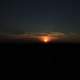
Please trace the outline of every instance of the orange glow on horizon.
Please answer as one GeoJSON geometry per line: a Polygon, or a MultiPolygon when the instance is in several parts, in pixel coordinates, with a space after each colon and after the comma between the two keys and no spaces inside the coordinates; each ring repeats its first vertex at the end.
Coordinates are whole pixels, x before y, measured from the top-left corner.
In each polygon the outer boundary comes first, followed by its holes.
{"type": "Polygon", "coordinates": [[[54,42],[60,38],[53,36],[39,36],[38,39],[42,42],[47,43],[53,41],[54,41],[54,42]]]}
{"type": "Polygon", "coordinates": [[[41,41],[47,43],[53,40],[53,37],[49,36],[40,36],[39,39],[41,41]]]}
{"type": "Polygon", "coordinates": [[[49,38],[48,37],[44,37],[43,40],[46,44],[49,40],[49,38]]]}

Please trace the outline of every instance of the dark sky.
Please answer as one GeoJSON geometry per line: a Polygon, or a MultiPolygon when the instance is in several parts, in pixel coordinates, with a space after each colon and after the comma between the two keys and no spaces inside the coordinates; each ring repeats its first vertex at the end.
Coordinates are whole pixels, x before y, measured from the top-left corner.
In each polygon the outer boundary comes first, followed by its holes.
{"type": "Polygon", "coordinates": [[[58,32],[80,32],[80,0],[3,0],[1,1],[0,2],[0,32],[11,32],[15,33],[20,32],[53,32],[51,31],[55,32],[57,31],[58,32]]]}

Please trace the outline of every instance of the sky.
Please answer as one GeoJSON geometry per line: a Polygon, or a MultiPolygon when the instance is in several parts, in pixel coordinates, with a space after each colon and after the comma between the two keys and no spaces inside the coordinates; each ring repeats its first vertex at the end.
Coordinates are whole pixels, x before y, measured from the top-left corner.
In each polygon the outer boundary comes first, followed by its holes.
{"type": "Polygon", "coordinates": [[[9,32],[16,33],[21,32],[19,33],[28,32],[74,32],[79,33],[80,31],[80,0],[1,0],[0,3],[0,32],[9,32]]]}

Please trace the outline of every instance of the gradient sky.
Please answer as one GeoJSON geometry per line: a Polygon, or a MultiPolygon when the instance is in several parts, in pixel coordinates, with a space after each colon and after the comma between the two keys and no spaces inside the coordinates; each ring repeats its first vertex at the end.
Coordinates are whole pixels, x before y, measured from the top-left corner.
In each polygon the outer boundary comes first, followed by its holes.
{"type": "Polygon", "coordinates": [[[1,1],[0,2],[0,32],[10,32],[14,33],[21,32],[53,32],[51,31],[55,32],[57,31],[58,32],[80,32],[80,0],[3,0],[1,1]]]}

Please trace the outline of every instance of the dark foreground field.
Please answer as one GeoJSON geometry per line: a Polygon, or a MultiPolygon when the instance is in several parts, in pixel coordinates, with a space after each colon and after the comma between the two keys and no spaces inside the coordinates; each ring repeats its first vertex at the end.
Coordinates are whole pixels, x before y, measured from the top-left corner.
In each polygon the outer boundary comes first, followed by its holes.
{"type": "Polygon", "coordinates": [[[23,68],[23,69],[27,67],[32,69],[35,68],[45,68],[43,69],[47,68],[48,69],[49,67],[49,70],[52,66],[52,68],[55,67],[60,67],[61,65],[70,67],[72,64],[73,66],[76,65],[78,66],[80,62],[79,63],[80,57],[80,44],[77,43],[77,44],[57,42],[58,43],[48,43],[32,42],[10,42],[8,43],[0,43],[0,54],[2,66],[5,68],[5,66],[10,68],[12,67],[16,68],[20,69],[18,68],[23,68]]]}

